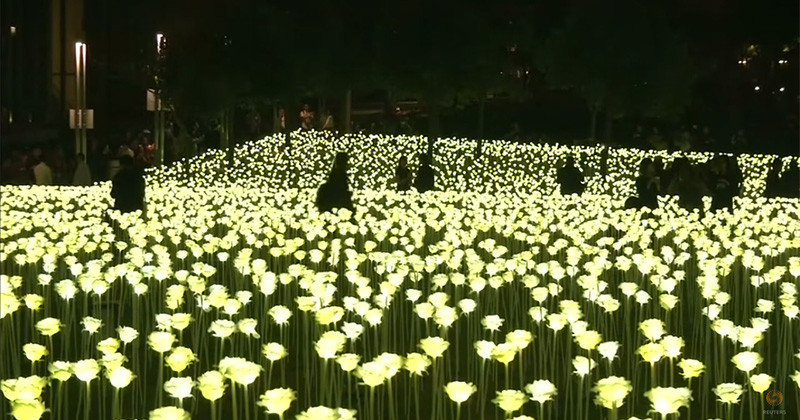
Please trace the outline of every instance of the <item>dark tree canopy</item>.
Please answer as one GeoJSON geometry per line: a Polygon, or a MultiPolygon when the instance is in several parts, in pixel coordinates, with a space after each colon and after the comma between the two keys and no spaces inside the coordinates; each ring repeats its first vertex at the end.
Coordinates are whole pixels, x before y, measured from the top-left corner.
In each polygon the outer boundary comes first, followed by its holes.
{"type": "MultiPolygon", "coordinates": [[[[563,27],[555,30],[537,54],[537,63],[552,86],[573,91],[585,100],[593,115],[604,111],[607,124],[623,116],[669,117],[679,114],[689,104],[694,72],[685,45],[675,36],[666,18],[656,7],[633,0],[615,2],[617,7],[612,8],[600,2],[585,3],[567,19],[563,27]]],[[[595,136],[595,118],[590,132],[595,136]]]]}

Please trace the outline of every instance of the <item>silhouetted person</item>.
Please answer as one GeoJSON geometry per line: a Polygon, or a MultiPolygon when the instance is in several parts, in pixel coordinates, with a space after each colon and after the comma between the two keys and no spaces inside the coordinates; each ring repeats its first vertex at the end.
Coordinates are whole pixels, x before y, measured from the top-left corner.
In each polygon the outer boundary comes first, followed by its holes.
{"type": "Polygon", "coordinates": [[[654,209],[658,207],[657,197],[660,191],[660,181],[656,175],[656,169],[652,160],[648,158],[642,160],[640,167],[639,174],[635,181],[636,191],[637,195],[626,200],[626,208],[630,209],[635,208],[646,207],[650,209],[654,209]]]}
{"type": "Polygon", "coordinates": [[[718,155],[710,161],[710,172],[708,176],[708,186],[711,191],[712,199],[711,209],[712,211],[724,208],[733,208],[733,198],[736,194],[736,186],[732,184],[733,180],[731,176],[728,160],[725,156],[718,155]]]}
{"type": "Polygon", "coordinates": [[[32,169],[36,185],[53,185],[53,174],[51,169],[44,160],[40,157],[34,156],[35,164],[32,169]]]}
{"type": "Polygon", "coordinates": [[[91,172],[89,166],[86,162],[83,153],[78,153],[76,161],[76,165],[72,181],[72,185],[77,186],[86,186],[91,185],[92,181],[91,172]]]}
{"type": "Polygon", "coordinates": [[[560,185],[560,190],[562,195],[573,194],[582,194],[584,190],[584,176],[580,169],[575,164],[574,158],[570,156],[567,159],[565,165],[558,170],[557,175],[557,180],[560,185]]]}
{"type": "Polygon", "coordinates": [[[415,187],[420,194],[434,189],[435,181],[435,173],[430,163],[430,157],[427,153],[420,156],[420,165],[415,182],[415,187]]]}
{"type": "Polygon", "coordinates": [[[692,166],[686,158],[678,158],[674,164],[676,174],[670,187],[670,193],[674,195],[678,194],[678,205],[690,212],[695,209],[699,211],[702,217],[704,211],[702,199],[708,192],[697,169],[692,166]]]}
{"type": "Polygon", "coordinates": [[[782,164],[781,159],[775,158],[772,163],[766,179],[766,188],[764,194],[765,198],[774,198],[782,196],[781,186],[782,182],[781,174],[782,164]]]}
{"type": "Polygon", "coordinates": [[[727,176],[731,190],[732,196],[734,197],[739,195],[741,191],[744,178],[742,171],[738,163],[738,160],[736,156],[727,156],[727,163],[726,167],[727,171],[727,176]]]}
{"type": "Polygon", "coordinates": [[[395,178],[397,185],[397,191],[406,191],[410,190],[412,182],[413,177],[411,172],[407,165],[407,156],[402,156],[399,160],[399,162],[395,172],[395,178]]]}
{"type": "Polygon", "coordinates": [[[352,194],[349,188],[349,182],[347,173],[348,167],[348,154],[344,152],[339,152],[336,155],[330,172],[327,181],[321,185],[318,191],[316,203],[320,213],[332,211],[334,209],[340,209],[345,208],[354,211],[354,206],[352,200],[352,194]]]}
{"type": "Polygon", "coordinates": [[[788,168],[781,178],[781,187],[780,189],[783,197],[792,198],[800,198],[800,169],[798,166],[797,160],[792,160],[788,168]]]}
{"type": "Polygon", "coordinates": [[[143,172],[138,168],[134,164],[133,158],[127,155],[120,156],[120,169],[115,175],[112,180],[112,184],[111,197],[115,200],[113,208],[123,213],[132,212],[138,210],[145,211],[145,181],[143,172]]]}

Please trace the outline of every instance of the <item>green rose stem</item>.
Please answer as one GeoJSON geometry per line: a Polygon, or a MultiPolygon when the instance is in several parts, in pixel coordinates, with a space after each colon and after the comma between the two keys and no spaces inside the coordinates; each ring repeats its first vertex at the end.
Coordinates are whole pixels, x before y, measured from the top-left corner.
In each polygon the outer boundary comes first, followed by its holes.
{"type": "Polygon", "coordinates": [[[329,390],[327,366],[326,359],[321,359],[321,363],[320,363],[322,371],[321,378],[321,385],[322,389],[321,391],[322,405],[329,406],[329,390]]]}
{"type": "Polygon", "coordinates": [[[250,420],[250,407],[249,407],[251,403],[249,399],[248,398],[248,387],[243,385],[244,408],[245,414],[245,420],[250,420]]]}
{"type": "Polygon", "coordinates": [[[236,384],[232,383],[231,389],[232,393],[231,395],[232,401],[233,411],[232,409],[233,417],[232,415],[233,420],[238,420],[239,418],[238,408],[237,404],[238,404],[237,400],[236,391],[236,384]]]}
{"type": "Polygon", "coordinates": [[[114,388],[113,406],[112,413],[112,420],[118,420],[120,419],[119,408],[120,399],[119,392],[119,388],[114,388]]]}
{"type": "Polygon", "coordinates": [[[375,391],[374,387],[370,386],[369,391],[369,419],[371,420],[376,420],[374,407],[375,399],[375,391]]]}
{"type": "Polygon", "coordinates": [[[411,378],[412,382],[412,393],[414,398],[416,418],[417,420],[421,419],[420,415],[419,392],[418,387],[419,389],[419,378],[415,375],[411,378]]]}
{"type": "MultiPolygon", "coordinates": [[[[486,383],[485,374],[485,365],[486,363],[485,359],[481,359],[480,363],[479,374],[479,389],[486,389],[485,381],[486,383]]],[[[487,392],[480,392],[479,399],[480,415],[484,415],[485,411],[486,396],[487,392]]]]}
{"type": "MultiPolygon", "coordinates": [[[[687,406],[687,418],[691,419],[691,406],[692,408],[691,400],[687,406]]],[[[692,391],[691,382],[692,378],[688,378],[687,385],[687,389],[688,387],[691,393],[691,389],[692,391]]]]}
{"type": "Polygon", "coordinates": [[[90,417],[89,414],[91,410],[91,381],[89,381],[86,385],[86,399],[84,407],[84,420],[89,420],[90,417]]]}
{"type": "Polygon", "coordinates": [[[656,364],[652,362],[650,363],[651,373],[651,389],[656,388],[657,384],[657,373],[656,364]]]}
{"type": "Polygon", "coordinates": [[[583,413],[583,408],[584,410],[583,403],[583,391],[584,377],[582,376],[581,375],[578,384],[578,394],[577,392],[578,400],[578,407],[577,411],[578,415],[577,417],[581,419],[583,419],[584,418],[583,413]]]}
{"type": "Polygon", "coordinates": [[[217,420],[217,409],[215,401],[212,400],[210,403],[211,405],[211,419],[213,420],[217,420]]]}
{"type": "Polygon", "coordinates": [[[157,386],[155,391],[156,393],[156,398],[157,404],[160,408],[162,406],[163,380],[163,353],[159,352],[159,362],[157,366],[158,371],[158,375],[157,386]]]}
{"type": "Polygon", "coordinates": [[[504,373],[505,389],[510,389],[510,382],[509,365],[508,363],[504,363],[504,373]]]}
{"type": "Polygon", "coordinates": [[[754,393],[752,389],[751,379],[749,374],[747,374],[747,381],[746,388],[748,396],[749,404],[750,418],[753,419],[757,418],[755,411],[756,404],[753,397],[754,393]]]}

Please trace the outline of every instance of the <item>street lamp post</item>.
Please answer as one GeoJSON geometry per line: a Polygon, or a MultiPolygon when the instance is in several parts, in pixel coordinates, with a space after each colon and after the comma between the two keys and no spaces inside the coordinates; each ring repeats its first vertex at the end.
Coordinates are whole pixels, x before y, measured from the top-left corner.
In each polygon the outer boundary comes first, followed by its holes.
{"type": "Polygon", "coordinates": [[[76,154],[80,153],[87,154],[87,129],[93,128],[93,110],[87,108],[86,79],[86,44],[82,42],[76,42],[75,47],[76,73],[76,107],[70,111],[70,128],[75,129],[75,146],[76,154]]]}
{"type": "Polygon", "coordinates": [[[161,94],[160,65],[163,58],[162,51],[162,47],[166,41],[166,37],[162,33],[156,34],[157,58],[155,77],[155,85],[152,94],[147,95],[152,98],[152,102],[148,100],[148,110],[154,111],[154,141],[157,154],[157,164],[164,164],[165,146],[165,138],[166,116],[162,107],[161,94]]]}

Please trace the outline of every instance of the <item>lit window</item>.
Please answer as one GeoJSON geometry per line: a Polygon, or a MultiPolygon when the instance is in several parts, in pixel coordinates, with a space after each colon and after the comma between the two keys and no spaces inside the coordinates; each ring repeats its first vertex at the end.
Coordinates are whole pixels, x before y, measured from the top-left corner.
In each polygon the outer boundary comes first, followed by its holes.
{"type": "Polygon", "coordinates": [[[761,90],[760,89],[760,87],[759,86],[755,86],[754,90],[757,91],[761,90]]]}
{"type": "Polygon", "coordinates": [[[785,90],[784,86],[783,88],[782,86],[779,90],[780,92],[784,92],[785,90]]]}
{"type": "Polygon", "coordinates": [[[11,35],[15,35],[17,30],[16,26],[10,26],[10,33],[11,35]]]}

